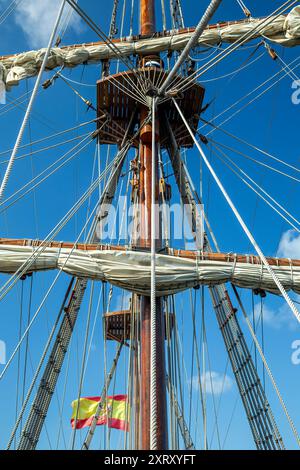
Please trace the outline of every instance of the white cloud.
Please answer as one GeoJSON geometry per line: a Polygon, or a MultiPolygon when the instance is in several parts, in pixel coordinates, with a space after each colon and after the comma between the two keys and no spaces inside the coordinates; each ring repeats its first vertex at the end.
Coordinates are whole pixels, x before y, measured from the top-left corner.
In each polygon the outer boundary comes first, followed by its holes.
{"type": "MultiPolygon", "coordinates": [[[[201,381],[202,387],[206,392],[207,394],[211,394],[220,395],[221,393],[225,393],[231,390],[233,386],[233,380],[229,376],[225,374],[225,375],[215,371],[207,371],[206,373],[201,375],[201,381]]],[[[197,376],[194,376],[192,381],[194,389],[199,389],[199,381],[197,376]]]]}
{"type": "MultiPolygon", "coordinates": [[[[20,3],[16,9],[15,18],[16,23],[21,27],[25,34],[31,47],[38,48],[47,46],[50,36],[54,26],[61,2],[61,0],[27,0],[20,3]]],[[[70,10],[71,6],[65,6],[64,15],[61,24],[62,28],[69,20],[69,27],[79,32],[81,21],[79,17],[75,12],[70,10]]]]}
{"type": "Polygon", "coordinates": [[[283,234],[279,243],[277,254],[278,257],[293,258],[300,259],[300,234],[296,232],[297,231],[291,229],[283,233],[283,234]]]}

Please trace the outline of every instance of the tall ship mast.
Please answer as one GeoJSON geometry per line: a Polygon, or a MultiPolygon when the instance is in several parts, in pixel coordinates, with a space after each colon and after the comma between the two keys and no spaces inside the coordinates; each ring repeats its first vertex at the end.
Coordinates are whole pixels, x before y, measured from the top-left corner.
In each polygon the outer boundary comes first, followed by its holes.
{"type": "MultiPolygon", "coordinates": [[[[223,0],[197,1],[197,25],[187,26],[184,14],[188,2],[173,0],[110,1],[110,26],[107,30],[84,1],[59,1],[47,48],[0,55],[0,90],[7,99],[3,112],[21,108],[20,121],[15,121],[12,147],[1,149],[0,210],[4,218],[0,241],[1,311],[7,325],[3,333],[15,339],[8,344],[0,337],[0,395],[12,411],[2,424],[1,448],[9,450],[66,449],[197,450],[224,447],[237,408],[251,449],[278,450],[300,447],[299,427],[300,416],[286,401],[266,350],[265,329],[273,299],[281,297],[294,332],[299,328],[300,256],[282,248],[299,240],[299,222],[281,196],[280,202],[264,186],[264,173],[255,181],[239,162],[243,157],[291,185],[300,184],[298,162],[245,140],[225,124],[286,76],[293,79],[294,101],[300,84],[297,75],[298,58],[288,63],[282,51],[296,51],[300,43],[300,5],[295,1],[269,3],[265,16],[254,16],[249,2],[234,2],[243,19],[219,20],[226,11],[223,0]],[[229,170],[269,208],[288,228],[275,256],[266,243],[262,245],[248,217],[239,209],[249,201],[234,198],[224,169],[229,170]],[[234,113],[226,120],[206,116],[223,90],[217,87],[214,99],[207,100],[213,80],[232,80],[256,65],[262,56],[272,68],[279,66],[270,78],[228,107],[234,113]],[[60,105],[62,114],[56,116],[59,127],[70,114],[67,92],[76,99],[77,124],[48,134],[33,131],[35,120],[45,120],[36,110],[36,101],[50,95],[49,107],[60,105]],[[92,36],[78,44],[66,44],[63,35],[75,16],[92,36]],[[235,388],[237,394],[230,413],[220,420],[225,392],[235,388]],[[76,173],[76,197],[71,201],[66,167],[70,164],[76,173]],[[230,244],[216,238],[210,214],[217,216],[217,226],[223,236],[230,223],[230,244]],[[244,235],[249,250],[240,252],[235,247],[237,229],[244,235]],[[24,211],[29,201],[34,207],[36,230],[24,211]],[[211,368],[220,354],[225,371],[220,375],[211,368]],[[46,213],[40,232],[37,201],[41,201],[46,213]],[[227,209],[210,209],[217,192],[227,209]],[[44,151],[55,157],[51,164],[40,164],[44,151]],[[208,346],[213,318],[216,332],[210,352],[208,346]],[[26,93],[15,99],[18,88],[26,86],[26,93]],[[84,73],[91,73],[93,83],[85,83],[84,73]],[[85,154],[85,161],[77,165],[77,154],[85,154]],[[228,60],[232,60],[230,71],[221,67],[228,60]],[[23,178],[31,164],[31,179],[23,178]],[[59,151],[64,144],[69,148],[60,156],[59,151]],[[81,80],[72,74],[81,69],[81,80]],[[35,154],[41,159],[34,167],[35,154]]],[[[242,434],[230,445],[243,449],[242,434]]]]}

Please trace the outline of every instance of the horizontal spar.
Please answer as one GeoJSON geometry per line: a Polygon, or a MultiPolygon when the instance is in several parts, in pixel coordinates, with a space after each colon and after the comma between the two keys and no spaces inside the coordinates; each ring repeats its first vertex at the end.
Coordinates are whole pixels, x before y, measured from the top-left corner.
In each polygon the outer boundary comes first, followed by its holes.
{"type": "MultiPolygon", "coordinates": [[[[75,246],[71,243],[52,242],[45,247],[42,241],[26,240],[0,239],[0,273],[13,273],[26,266],[26,273],[49,270],[60,269],[70,275],[101,281],[106,281],[121,288],[143,295],[150,295],[151,261],[151,256],[150,252],[119,246],[88,244],[79,244],[75,246]]],[[[157,295],[162,296],[179,292],[189,288],[203,285],[212,286],[229,282],[239,287],[250,289],[260,289],[271,293],[278,294],[278,290],[270,274],[257,256],[232,254],[211,253],[169,249],[156,255],[156,273],[157,295]]],[[[291,260],[284,258],[266,258],[286,290],[292,290],[300,294],[300,260],[291,260]]]]}
{"type": "MultiPolygon", "coordinates": [[[[265,36],[273,42],[288,47],[300,45],[300,6],[292,9],[288,15],[281,15],[268,23],[261,32],[258,27],[264,18],[252,18],[247,20],[223,22],[207,27],[197,43],[201,46],[216,46],[222,43],[232,43],[258,28],[258,32],[254,33],[250,40],[265,36]]],[[[124,58],[136,54],[155,54],[165,51],[183,50],[194,32],[195,28],[186,28],[181,30],[158,32],[152,38],[136,36],[113,40],[124,58]]],[[[102,60],[116,58],[115,54],[109,46],[103,42],[92,43],[53,48],[47,64],[47,69],[51,70],[60,67],[72,68],[84,64],[98,63],[102,60]]],[[[20,80],[35,76],[40,69],[45,49],[41,49],[0,57],[0,78],[5,84],[8,90],[13,86],[19,85],[20,80]]]]}

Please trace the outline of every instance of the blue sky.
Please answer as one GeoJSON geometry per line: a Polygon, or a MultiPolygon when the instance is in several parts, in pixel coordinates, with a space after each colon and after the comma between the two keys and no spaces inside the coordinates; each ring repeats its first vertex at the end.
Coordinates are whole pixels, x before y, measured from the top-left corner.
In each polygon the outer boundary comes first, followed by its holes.
{"type": "MultiPolygon", "coordinates": [[[[95,145],[91,145],[34,191],[1,214],[0,226],[2,237],[29,238],[44,238],[89,185],[92,177],[95,158],[95,145]]],[[[267,93],[224,124],[226,130],[295,166],[299,167],[299,106],[292,104],[292,78],[286,77],[267,93]]],[[[264,50],[246,47],[218,65],[202,78],[206,90],[205,103],[213,101],[204,118],[212,119],[236,101],[280,70],[280,63],[272,60],[264,50]],[[219,78],[258,58],[255,62],[237,74],[225,79],[219,78]]],[[[267,358],[296,426],[300,429],[300,416],[298,399],[300,365],[292,365],[292,342],[300,338],[300,330],[290,312],[281,299],[269,295],[264,303],[264,345],[267,358]]],[[[291,228],[218,160],[208,146],[206,150],[212,164],[266,255],[275,256],[282,239],[280,255],[300,258],[300,240],[293,234],[282,236],[291,228]]],[[[64,82],[57,80],[53,86],[39,93],[23,143],[27,143],[93,119],[95,114],[85,106],[64,82]]],[[[39,1],[23,0],[5,21],[0,20],[1,36],[1,55],[45,46],[53,24],[58,1],[39,1]]],[[[59,424],[59,410],[63,401],[62,424],[67,446],[70,438],[70,402],[77,397],[78,384],[90,289],[88,288],[71,346],[68,372],[66,363],[46,423],[52,449],[56,447],[59,424]]],[[[203,169],[203,197],[205,209],[222,251],[245,252],[251,253],[253,250],[208,172],[203,169]]],[[[221,400],[219,423],[222,443],[234,408],[233,418],[225,443],[225,448],[253,448],[250,432],[239,399],[235,408],[237,393],[230,367],[227,371],[226,390],[221,400]]],[[[231,157],[257,182],[297,218],[299,194],[298,183],[245,159],[231,152],[231,157]]],[[[32,363],[28,368],[27,388],[53,324],[68,281],[67,276],[62,275],[30,332],[30,352],[32,363]]],[[[5,196],[13,194],[19,187],[48,166],[74,145],[76,141],[16,161],[5,196]]],[[[17,375],[17,361],[15,361],[0,385],[0,448],[5,447],[15,419],[17,375]]],[[[103,383],[104,360],[101,318],[102,301],[100,296],[101,307],[95,325],[82,396],[95,395],[103,383]]],[[[8,358],[18,342],[21,288],[20,282],[0,305],[1,339],[6,342],[8,358]]],[[[217,391],[226,366],[226,354],[207,293],[205,299],[206,325],[211,366],[217,391]]],[[[188,375],[185,386],[185,397],[189,394],[189,376],[191,372],[191,320],[189,294],[178,295],[177,318],[188,375]]],[[[24,111],[25,101],[19,108],[0,107],[1,131],[0,152],[12,148],[24,111]]],[[[92,65],[65,71],[65,76],[85,85],[75,86],[84,97],[95,103],[96,95],[93,85],[100,76],[100,66],[92,65]]],[[[81,0],[80,4],[104,31],[108,31],[113,1],[102,2],[81,0]]],[[[63,45],[99,40],[94,33],[73,15],[63,38],[63,45]]],[[[296,447],[270,383],[266,381],[266,389],[288,448],[296,447]]],[[[34,297],[31,313],[34,313],[56,274],[34,275],[33,285],[34,297]]],[[[84,224],[87,208],[86,204],[59,235],[58,240],[75,240],[84,224]]],[[[196,25],[207,2],[182,0],[185,25],[196,25]]],[[[224,0],[214,19],[218,21],[243,18],[242,11],[235,0],[224,0]]],[[[247,0],[246,4],[254,17],[268,14],[284,2],[269,0],[263,2],[247,0]]],[[[235,148],[254,158],[270,163],[259,154],[217,131],[210,136],[216,141],[235,148]]],[[[199,410],[199,393],[196,386],[193,390],[193,409],[196,417],[192,424],[192,434],[198,447],[203,444],[199,410]]],[[[198,190],[200,183],[200,157],[195,149],[187,152],[187,165],[198,190]]],[[[127,353],[122,355],[116,382],[116,393],[125,393],[129,358],[127,353]]],[[[22,82],[8,94],[8,104],[33,88],[34,79],[22,82]]],[[[281,58],[288,64],[299,56],[299,48],[285,49],[274,46],[281,58]]],[[[28,309],[30,279],[23,284],[23,329],[28,309]]],[[[208,419],[209,437],[213,434],[214,421],[212,396],[208,394],[208,419]]],[[[111,309],[121,304],[126,307],[127,296],[115,289],[111,309]]],[[[127,0],[123,34],[128,35],[131,1],[127,0]]],[[[93,318],[97,311],[97,300],[101,294],[101,285],[94,285],[93,318]]],[[[112,446],[123,445],[123,433],[112,431],[112,446]]],[[[242,296],[250,316],[252,312],[251,292],[243,292],[242,296]]],[[[98,428],[94,446],[104,445],[104,430],[98,428]]],[[[91,125],[83,129],[66,134],[70,139],[94,129],[91,125]]],[[[50,447],[45,429],[41,436],[40,448],[50,447]]],[[[4,171],[7,155],[0,155],[0,178],[4,171]]],[[[156,1],[158,30],[161,24],[160,1],[156,1]]],[[[115,344],[108,344],[108,364],[114,353],[115,344]]],[[[101,168],[105,166],[107,153],[105,147],[101,151],[101,168]]],[[[205,60],[211,52],[194,51],[196,56],[205,60]]],[[[0,16],[11,1],[0,0],[0,16]]],[[[136,7],[134,19],[134,32],[138,32],[138,16],[136,7]]],[[[215,432],[211,447],[219,447],[215,432]]],[[[259,299],[254,298],[255,310],[260,310],[259,299]]],[[[243,329],[249,340],[245,322],[240,318],[243,329]]],[[[126,182],[124,178],[121,194],[126,193],[126,182]]],[[[64,448],[64,442],[61,435],[58,447],[64,448]]],[[[49,145],[64,139],[60,138],[49,141],[49,145]]],[[[197,305],[200,306],[200,292],[197,292],[197,305]]],[[[119,32],[121,19],[120,11],[118,16],[119,32]]],[[[199,331],[201,313],[198,307],[199,331]]],[[[177,246],[183,246],[183,241],[177,241],[177,246]]],[[[1,286],[7,278],[1,276],[1,286]]],[[[189,408],[185,399],[187,418],[189,408]]],[[[221,124],[223,119],[219,118],[216,123],[221,124]]],[[[174,199],[179,197],[174,189],[174,199]]],[[[114,148],[109,157],[114,156],[114,148]]]]}

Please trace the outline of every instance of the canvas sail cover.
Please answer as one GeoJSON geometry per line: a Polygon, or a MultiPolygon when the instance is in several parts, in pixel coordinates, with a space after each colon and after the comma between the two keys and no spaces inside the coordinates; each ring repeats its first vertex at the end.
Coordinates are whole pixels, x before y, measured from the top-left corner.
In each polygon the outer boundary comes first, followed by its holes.
{"type": "MultiPolygon", "coordinates": [[[[139,39],[125,38],[115,43],[124,57],[134,54],[151,54],[167,51],[183,50],[194,31],[188,29],[181,32],[171,31],[164,35],[145,39],[139,39]]],[[[115,57],[113,51],[104,42],[84,45],[52,49],[46,68],[50,70],[62,66],[71,68],[82,64],[97,63],[102,60],[115,57]]],[[[17,55],[0,58],[0,78],[6,85],[7,89],[18,84],[20,80],[37,75],[45,53],[45,49],[40,50],[25,52],[17,55]]],[[[255,32],[250,40],[263,36],[275,43],[288,47],[300,45],[300,6],[296,6],[288,15],[281,15],[272,19],[261,31],[255,32]]],[[[248,20],[224,23],[207,28],[199,39],[199,46],[216,46],[223,43],[231,43],[237,40],[247,33],[255,31],[264,20],[252,18],[248,20]]]]}
{"type": "MultiPolygon", "coordinates": [[[[39,248],[31,246],[0,245],[0,273],[13,273],[31,259],[32,264],[27,266],[26,272],[61,269],[68,274],[83,278],[109,282],[115,286],[129,290],[139,294],[150,295],[151,253],[128,250],[101,249],[87,250],[53,247],[39,248]],[[31,255],[36,252],[34,261],[31,255]]],[[[266,268],[251,256],[245,258],[250,261],[239,262],[237,257],[230,255],[224,255],[224,261],[217,261],[209,259],[204,259],[202,255],[195,253],[194,259],[168,254],[156,254],[156,288],[158,296],[168,295],[201,285],[212,286],[228,282],[232,282],[235,286],[252,289],[261,289],[275,294],[279,293],[273,280],[266,268]]],[[[286,290],[292,290],[300,295],[300,261],[294,261],[286,260],[282,263],[273,258],[274,262],[272,267],[278,278],[286,290]]]]}

